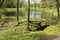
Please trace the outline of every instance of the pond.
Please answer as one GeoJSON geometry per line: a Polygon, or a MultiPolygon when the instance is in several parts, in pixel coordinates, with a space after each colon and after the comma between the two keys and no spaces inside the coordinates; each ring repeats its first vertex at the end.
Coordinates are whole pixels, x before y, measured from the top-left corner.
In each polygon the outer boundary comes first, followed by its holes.
{"type": "MultiPolygon", "coordinates": [[[[30,18],[41,18],[40,12],[36,12],[32,11],[34,12],[30,12],[30,18]]],[[[24,18],[25,16],[27,19],[28,15],[29,14],[25,14],[24,18]]]]}
{"type": "MultiPolygon", "coordinates": [[[[40,12],[36,12],[32,11],[34,12],[30,12],[30,18],[41,18],[40,12]]],[[[16,12],[7,12],[3,14],[7,15],[5,16],[16,16],[16,12]]],[[[19,14],[21,17],[28,18],[28,14],[23,12],[20,12],[19,14]]]]}

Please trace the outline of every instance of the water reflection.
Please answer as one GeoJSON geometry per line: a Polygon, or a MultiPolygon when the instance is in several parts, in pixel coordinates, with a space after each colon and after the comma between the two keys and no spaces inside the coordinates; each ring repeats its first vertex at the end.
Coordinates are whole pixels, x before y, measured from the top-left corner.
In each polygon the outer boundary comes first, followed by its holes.
{"type": "MultiPolygon", "coordinates": [[[[30,12],[30,18],[41,18],[40,13],[41,12],[30,12]]],[[[26,19],[28,16],[28,14],[25,14],[26,19]]]]}
{"type": "MultiPolygon", "coordinates": [[[[30,18],[41,18],[40,12],[36,12],[32,11],[31,13],[30,11],[30,18]]],[[[7,12],[3,14],[7,15],[5,16],[16,16],[16,12],[7,12]]],[[[28,18],[28,13],[26,12],[27,13],[21,12],[19,14],[21,17],[28,18]]]]}

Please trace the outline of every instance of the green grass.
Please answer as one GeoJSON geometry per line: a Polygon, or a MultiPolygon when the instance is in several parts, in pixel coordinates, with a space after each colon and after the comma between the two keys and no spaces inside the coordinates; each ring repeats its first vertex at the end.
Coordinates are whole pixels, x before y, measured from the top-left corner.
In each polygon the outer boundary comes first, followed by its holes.
{"type": "Polygon", "coordinates": [[[40,39],[41,36],[47,36],[48,38],[48,35],[53,35],[51,36],[56,35],[58,34],[59,36],[60,32],[60,28],[54,25],[49,27],[48,27],[43,31],[41,31],[37,32],[39,31],[33,32],[31,32],[27,34],[16,34],[3,36],[0,36],[0,40],[36,40],[40,39]]]}
{"type": "MultiPolygon", "coordinates": [[[[16,12],[17,8],[5,8],[4,9],[1,9],[0,8],[0,12],[3,12],[4,10],[5,9],[8,13],[9,12],[16,12]]],[[[54,9],[44,8],[45,11],[47,11],[51,12],[57,9],[54,9]]],[[[19,8],[20,11],[28,11],[24,8],[19,8]]],[[[36,11],[42,11],[44,9],[42,8],[37,8],[36,11]]],[[[31,11],[35,11],[35,8],[30,8],[31,11]]]]}
{"type": "MultiPolygon", "coordinates": [[[[7,12],[16,12],[17,10],[17,8],[3,8],[5,9],[0,9],[0,12],[4,12],[4,10],[7,12]]],[[[19,8],[19,11],[25,11],[25,8],[19,8]]]]}
{"type": "MultiPolygon", "coordinates": [[[[11,35],[13,36],[1,37],[0,36],[0,40],[34,40],[34,37],[31,35],[20,35],[22,36],[18,35],[11,35]]],[[[37,40],[36,38],[35,40],[37,40]]]]}
{"type": "MultiPolygon", "coordinates": [[[[60,27],[56,25],[52,25],[48,27],[43,31],[39,31],[31,32],[25,31],[23,32],[26,32],[22,34],[23,31],[22,31],[19,29],[23,29],[21,27],[17,27],[17,29],[15,28],[13,28],[10,30],[4,33],[5,35],[2,34],[0,37],[0,40],[37,40],[42,36],[47,36],[48,38],[48,35],[53,35],[51,36],[55,35],[59,35],[60,33],[60,27]],[[14,31],[16,29],[15,33],[14,31]],[[18,32],[20,31],[20,33],[18,32]],[[19,33],[19,34],[18,35],[18,33],[19,33]],[[3,35],[3,36],[2,37],[2,35],[3,35]],[[13,33],[13,32],[14,32],[14,33],[13,33]]],[[[24,28],[23,30],[25,30],[24,28]]],[[[25,26],[25,28],[26,28],[26,27],[25,26]]]]}
{"type": "Polygon", "coordinates": [[[60,27],[56,25],[52,25],[52,26],[47,27],[43,32],[47,34],[48,35],[59,35],[60,33],[60,27]]]}

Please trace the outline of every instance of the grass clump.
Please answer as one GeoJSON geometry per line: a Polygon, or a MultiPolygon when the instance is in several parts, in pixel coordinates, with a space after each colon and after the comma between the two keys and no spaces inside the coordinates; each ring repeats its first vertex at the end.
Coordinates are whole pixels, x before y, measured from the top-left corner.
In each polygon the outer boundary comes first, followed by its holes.
{"type": "Polygon", "coordinates": [[[48,27],[43,31],[43,32],[49,35],[59,35],[60,33],[60,27],[56,25],[52,25],[48,27]]]}

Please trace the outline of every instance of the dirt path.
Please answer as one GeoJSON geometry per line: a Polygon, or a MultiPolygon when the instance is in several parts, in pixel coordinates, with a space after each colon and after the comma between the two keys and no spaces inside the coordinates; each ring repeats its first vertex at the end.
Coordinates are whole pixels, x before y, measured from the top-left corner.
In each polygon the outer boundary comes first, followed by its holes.
{"type": "Polygon", "coordinates": [[[58,38],[52,39],[55,40],[60,40],[60,36],[56,37],[58,38]]]}
{"type": "Polygon", "coordinates": [[[40,39],[37,40],[60,40],[60,36],[40,36],[40,39]]]}

